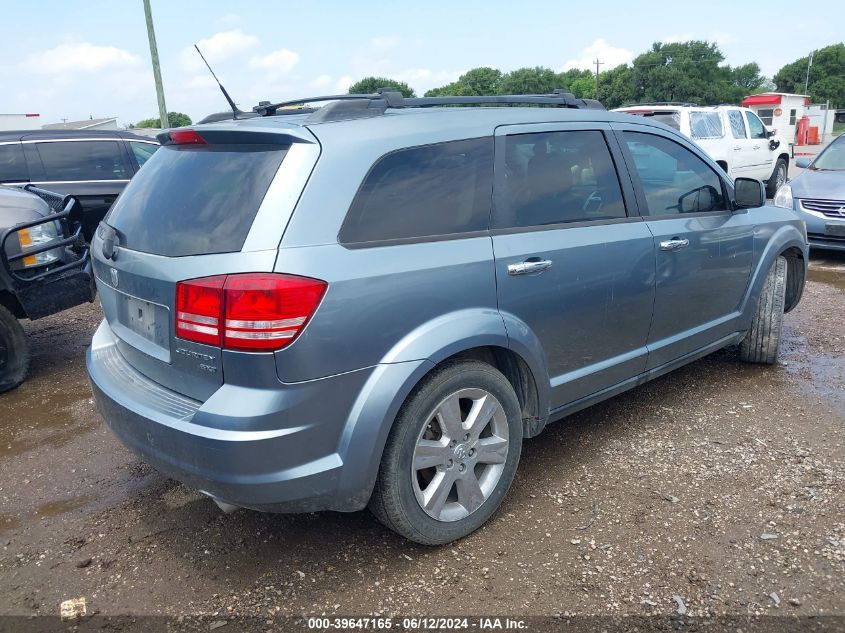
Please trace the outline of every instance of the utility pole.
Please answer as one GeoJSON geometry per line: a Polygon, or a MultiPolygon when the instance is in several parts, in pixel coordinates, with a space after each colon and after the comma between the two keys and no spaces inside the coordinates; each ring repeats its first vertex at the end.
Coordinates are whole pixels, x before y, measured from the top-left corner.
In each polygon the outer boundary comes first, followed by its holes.
{"type": "Polygon", "coordinates": [[[812,64],[814,51],[812,51],[809,56],[807,69],[805,81],[805,88],[804,93],[806,96],[808,89],[809,74],[812,64]]]}
{"type": "Polygon", "coordinates": [[[593,63],[596,65],[595,86],[595,99],[599,101],[599,79],[600,65],[605,64],[597,58],[593,63]]]}
{"type": "Polygon", "coordinates": [[[165,102],[156,41],[150,5],[150,0],[143,0],[152,64],[161,124],[162,129],[170,127],[165,102]]]}

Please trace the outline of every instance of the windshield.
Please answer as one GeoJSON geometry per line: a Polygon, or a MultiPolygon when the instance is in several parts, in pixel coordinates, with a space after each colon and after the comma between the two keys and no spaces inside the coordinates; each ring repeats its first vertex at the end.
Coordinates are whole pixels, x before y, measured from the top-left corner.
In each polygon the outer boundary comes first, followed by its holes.
{"type": "Polygon", "coordinates": [[[845,142],[840,141],[832,144],[818,156],[811,166],[812,170],[826,170],[845,171],[845,142]]]}

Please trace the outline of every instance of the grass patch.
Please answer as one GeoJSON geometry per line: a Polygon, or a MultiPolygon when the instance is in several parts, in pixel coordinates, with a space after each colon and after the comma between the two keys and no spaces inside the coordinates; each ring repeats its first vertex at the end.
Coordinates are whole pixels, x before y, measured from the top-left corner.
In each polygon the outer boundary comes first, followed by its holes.
{"type": "Polygon", "coordinates": [[[832,132],[834,136],[837,136],[841,134],[845,133],[845,123],[841,123],[837,122],[835,123],[834,123],[832,132]]]}

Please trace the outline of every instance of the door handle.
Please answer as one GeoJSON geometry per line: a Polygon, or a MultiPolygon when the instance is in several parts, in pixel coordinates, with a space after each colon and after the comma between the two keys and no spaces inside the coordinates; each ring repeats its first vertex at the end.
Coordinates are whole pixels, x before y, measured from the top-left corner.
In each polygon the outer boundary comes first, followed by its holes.
{"type": "Polygon", "coordinates": [[[524,275],[535,275],[543,272],[552,266],[552,261],[535,258],[530,258],[522,262],[508,265],[507,270],[509,275],[513,276],[524,275]]]}
{"type": "Polygon", "coordinates": [[[685,238],[682,239],[678,238],[673,238],[673,239],[662,241],[659,243],[660,250],[667,251],[676,251],[686,247],[689,245],[689,240],[685,238]]]}
{"type": "Polygon", "coordinates": [[[759,149],[760,147],[760,145],[754,145],[753,148],[755,150],[759,149]]]}
{"type": "Polygon", "coordinates": [[[734,146],[733,149],[735,151],[739,151],[741,150],[741,146],[734,146]]]}

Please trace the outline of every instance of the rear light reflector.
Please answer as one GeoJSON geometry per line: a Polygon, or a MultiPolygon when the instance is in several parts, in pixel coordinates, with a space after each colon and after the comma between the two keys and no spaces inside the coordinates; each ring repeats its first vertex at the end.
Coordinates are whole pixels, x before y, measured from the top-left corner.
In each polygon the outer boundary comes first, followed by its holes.
{"type": "Polygon", "coordinates": [[[226,276],[217,276],[186,281],[177,284],[177,301],[176,335],[181,338],[201,343],[218,346],[221,344],[220,314],[223,308],[223,288],[226,276]]]}
{"type": "Polygon", "coordinates": [[[176,130],[169,133],[169,136],[172,143],[181,145],[188,144],[203,145],[207,144],[204,138],[199,133],[194,130],[176,130]]]}
{"type": "Polygon", "coordinates": [[[236,350],[259,351],[272,351],[280,349],[291,343],[300,333],[316,309],[327,287],[324,281],[303,277],[271,273],[246,273],[189,280],[177,284],[177,308],[176,331],[180,338],[236,350]]]}

